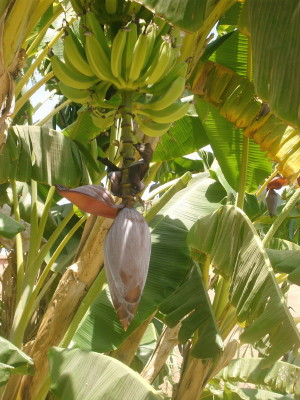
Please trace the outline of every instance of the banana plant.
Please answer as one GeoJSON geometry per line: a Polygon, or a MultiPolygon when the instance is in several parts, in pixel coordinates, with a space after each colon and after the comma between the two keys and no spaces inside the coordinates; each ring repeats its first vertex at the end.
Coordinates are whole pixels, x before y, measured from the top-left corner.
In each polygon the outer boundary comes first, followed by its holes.
{"type": "MultiPolygon", "coordinates": [[[[118,0],[103,0],[91,3],[73,0],[66,5],[67,21],[49,42],[44,37],[48,29],[56,25],[62,10],[60,5],[36,1],[27,8],[20,35],[18,24],[12,26],[13,12],[21,16],[20,4],[7,2],[3,7],[4,35],[15,33],[13,50],[6,59],[12,60],[22,46],[29,59],[21,79],[11,73],[13,62],[5,67],[17,84],[5,97],[3,119],[10,113],[14,124],[27,121],[29,125],[10,127],[0,160],[1,166],[2,200],[10,205],[16,224],[5,217],[4,236],[14,241],[5,242],[10,254],[5,280],[8,289],[11,275],[16,270],[17,284],[11,300],[6,289],[3,334],[31,357],[35,366],[35,376],[8,376],[16,366],[5,359],[2,398],[44,399],[50,389],[57,398],[97,398],[101,395],[113,398],[171,398],[158,389],[158,381],[168,374],[165,369],[174,348],[181,350],[180,382],[173,387],[173,399],[222,397],[253,398],[253,392],[241,389],[235,383],[236,374],[222,370],[233,358],[242,340],[258,350],[261,358],[255,366],[267,368],[286,353],[299,347],[299,333],[283,298],[290,282],[297,282],[299,231],[299,190],[290,186],[282,195],[283,203],[270,216],[257,190],[261,184],[260,193],[280,171],[290,184],[299,173],[297,120],[294,108],[281,105],[286,97],[300,103],[275,61],[280,59],[280,47],[274,56],[260,47],[274,44],[276,32],[270,30],[267,36],[261,26],[263,16],[277,16],[283,31],[298,12],[294,2],[283,8],[260,5],[255,2],[176,0],[177,8],[165,1],[142,0],[138,3],[118,0]],[[115,217],[119,209],[99,184],[106,174],[97,157],[107,164],[111,192],[130,203],[147,183],[154,182],[156,188],[143,196],[145,211],[138,205],[150,227],[152,247],[148,277],[139,307],[125,332],[111,304],[112,286],[108,289],[103,268],[105,256],[102,246],[114,219],[85,215],[84,210],[99,215],[98,211],[107,201],[110,216],[115,217]],[[30,95],[44,84],[65,96],[60,105],[36,126],[32,126],[30,95]],[[22,97],[21,91],[37,66],[45,76],[22,97]],[[54,188],[54,184],[83,210],[57,204],[60,198],[54,188]],[[152,159],[133,160],[148,142],[154,151],[152,159]],[[200,150],[200,160],[190,160],[185,156],[210,144],[215,156],[200,150]],[[146,356],[142,346],[151,326],[153,345],[146,356]],[[44,126],[53,115],[64,131],[58,132],[44,126]],[[218,38],[210,43],[209,33],[217,22],[218,38]],[[274,64],[278,85],[273,86],[269,66],[274,64]],[[14,93],[17,97],[14,111],[6,111],[14,93]],[[238,326],[240,331],[236,338],[224,344],[238,326]],[[95,371],[87,378],[86,365],[94,366],[95,371]],[[72,121],[70,108],[80,111],[72,121]],[[116,381],[105,373],[116,370],[116,381]],[[186,102],[177,100],[185,89],[186,102]],[[261,150],[277,162],[276,168],[261,150]],[[24,119],[25,108],[30,118],[24,119]]],[[[286,381],[280,388],[282,399],[299,392],[286,381]]],[[[258,395],[276,399],[278,385],[273,383],[258,395]]],[[[268,385],[266,380],[247,375],[246,380],[257,385],[268,385]]],[[[289,372],[289,364],[281,367],[289,372]]]]}

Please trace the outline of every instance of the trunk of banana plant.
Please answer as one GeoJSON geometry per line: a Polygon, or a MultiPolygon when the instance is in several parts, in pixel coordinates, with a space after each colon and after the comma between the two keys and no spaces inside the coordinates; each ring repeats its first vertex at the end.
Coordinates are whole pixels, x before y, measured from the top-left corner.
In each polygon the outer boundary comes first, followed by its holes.
{"type": "Polygon", "coordinates": [[[181,326],[181,322],[172,328],[167,327],[163,332],[157,344],[156,348],[148,362],[141,373],[141,376],[151,384],[156,378],[166,362],[168,357],[173,349],[178,343],[178,334],[181,326]]]}
{"type": "Polygon", "coordinates": [[[222,355],[217,360],[203,360],[194,358],[187,355],[186,365],[183,367],[183,371],[177,388],[174,392],[172,398],[174,400],[182,400],[199,399],[201,394],[207,383],[211,379],[232,360],[238,348],[239,344],[236,340],[231,340],[226,346],[222,355]]]}
{"type": "MultiPolygon", "coordinates": [[[[102,247],[103,241],[113,221],[109,219],[98,218],[92,227],[88,221],[86,230],[90,232],[88,238],[83,233],[83,246],[77,260],[63,275],[49,305],[41,324],[36,337],[29,351],[29,355],[33,358],[35,365],[35,373],[34,377],[24,377],[17,398],[24,400],[35,399],[47,377],[48,369],[47,352],[53,346],[59,345],[63,338],[77,309],[85,295],[103,266],[103,254],[102,247]]],[[[7,390],[6,395],[2,400],[12,400],[11,391],[7,390]]],[[[94,216],[90,218],[94,221],[94,216]]]]}
{"type": "Polygon", "coordinates": [[[110,356],[115,358],[125,364],[129,366],[133,360],[142,339],[146,331],[148,326],[152,320],[155,314],[155,312],[143,322],[136,330],[132,332],[120,346],[115,350],[110,353],[110,356]]]}

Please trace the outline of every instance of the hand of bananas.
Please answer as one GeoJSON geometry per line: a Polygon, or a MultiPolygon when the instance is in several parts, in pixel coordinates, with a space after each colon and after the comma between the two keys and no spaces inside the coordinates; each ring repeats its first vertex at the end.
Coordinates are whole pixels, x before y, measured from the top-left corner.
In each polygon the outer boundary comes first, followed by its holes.
{"type": "MultiPolygon", "coordinates": [[[[117,92],[132,92],[132,113],[143,132],[150,136],[160,136],[168,130],[173,122],[183,117],[189,108],[189,104],[178,101],[184,90],[187,66],[186,62],[178,62],[179,46],[179,32],[157,18],[147,24],[142,20],[131,21],[119,29],[110,43],[95,13],[89,10],[81,16],[80,28],[83,33],[82,38],[83,45],[71,29],[67,27],[64,42],[64,62],[56,55],[51,56],[51,62],[54,73],[60,81],[59,86],[62,93],[72,101],[82,104],[89,104],[94,124],[102,130],[106,130],[113,124],[115,116],[113,110],[108,110],[106,115],[102,110],[99,116],[98,107],[105,108],[105,100],[107,92],[112,84],[117,92]]],[[[106,108],[113,108],[117,109],[118,105],[106,108]]]]}

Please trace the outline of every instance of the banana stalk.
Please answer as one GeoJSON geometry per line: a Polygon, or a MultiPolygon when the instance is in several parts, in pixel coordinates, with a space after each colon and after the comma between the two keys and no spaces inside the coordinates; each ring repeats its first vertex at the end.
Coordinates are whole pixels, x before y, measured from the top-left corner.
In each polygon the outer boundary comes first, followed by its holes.
{"type": "Polygon", "coordinates": [[[135,148],[133,147],[134,139],[134,132],[132,129],[132,93],[124,91],[122,94],[122,105],[120,110],[121,118],[121,149],[120,153],[123,158],[123,162],[122,167],[125,168],[122,174],[122,179],[121,183],[122,191],[122,196],[125,198],[131,198],[130,183],[129,184],[128,168],[135,160],[134,153],[135,155],[135,148]]]}

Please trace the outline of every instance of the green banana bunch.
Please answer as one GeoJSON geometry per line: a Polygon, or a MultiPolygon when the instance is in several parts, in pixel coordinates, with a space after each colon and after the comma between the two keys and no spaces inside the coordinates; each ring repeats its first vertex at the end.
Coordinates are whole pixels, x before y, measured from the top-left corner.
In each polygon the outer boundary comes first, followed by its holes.
{"type": "MultiPolygon", "coordinates": [[[[70,28],[65,29],[67,34],[64,40],[64,52],[65,64],[56,56],[50,57],[54,73],[61,81],[59,85],[61,91],[65,96],[78,103],[92,106],[92,116],[94,124],[102,130],[108,129],[117,117],[118,102],[105,100],[107,91],[112,84],[120,94],[123,90],[132,94],[133,102],[131,111],[136,117],[137,122],[145,133],[151,136],[160,136],[168,130],[173,122],[183,117],[189,108],[189,104],[178,101],[184,91],[187,66],[185,62],[177,62],[179,49],[176,45],[180,38],[179,32],[157,17],[149,25],[144,21],[131,21],[118,31],[112,41],[110,47],[99,18],[90,7],[82,16],[81,30],[84,34],[80,42],[70,28]],[[99,107],[107,110],[103,113],[99,107]],[[84,48],[81,43],[84,42],[84,48]]],[[[118,13],[117,6],[119,0],[101,0],[106,9],[106,13],[112,16],[118,13]]],[[[83,9],[86,9],[86,4],[81,2],[83,9]]]]}
{"type": "MultiPolygon", "coordinates": [[[[173,46],[174,38],[170,35],[163,39],[161,36],[157,37],[158,26],[154,23],[140,27],[141,31],[139,35],[137,33],[137,27],[135,23],[131,22],[124,28],[118,31],[112,43],[111,60],[111,68],[112,74],[118,82],[116,85],[119,89],[128,90],[134,90],[141,87],[143,91],[147,91],[146,87],[151,86],[165,77],[176,64],[179,49],[173,46]]],[[[165,25],[168,29],[170,25],[165,25]]],[[[94,70],[95,74],[98,76],[95,69],[94,70]]]]}

